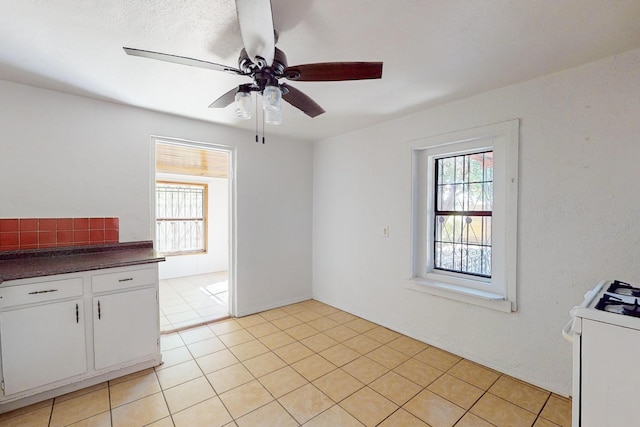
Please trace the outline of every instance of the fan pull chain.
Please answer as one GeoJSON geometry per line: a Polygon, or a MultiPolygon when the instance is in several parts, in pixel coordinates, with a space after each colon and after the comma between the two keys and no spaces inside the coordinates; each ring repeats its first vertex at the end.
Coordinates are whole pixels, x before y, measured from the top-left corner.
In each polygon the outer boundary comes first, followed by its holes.
{"type": "Polygon", "coordinates": [[[258,101],[257,97],[256,95],[255,109],[256,107],[255,122],[256,129],[255,142],[257,143],[259,142],[258,135],[258,101]]]}
{"type": "MultiPolygon", "coordinates": [[[[259,112],[258,105],[258,98],[256,94],[256,99],[255,106],[256,110],[255,117],[255,130],[256,128],[255,137],[255,142],[259,144],[259,137],[258,110],[259,112]]],[[[264,109],[262,109],[262,144],[265,144],[264,128],[265,126],[265,116],[264,109]]]]}

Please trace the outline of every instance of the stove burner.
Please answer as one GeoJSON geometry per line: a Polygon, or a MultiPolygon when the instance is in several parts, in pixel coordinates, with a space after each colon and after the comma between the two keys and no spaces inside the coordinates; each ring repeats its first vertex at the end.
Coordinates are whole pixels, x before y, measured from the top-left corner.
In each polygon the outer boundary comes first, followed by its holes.
{"type": "Polygon", "coordinates": [[[604,311],[636,317],[640,317],[640,306],[637,299],[632,303],[627,303],[615,297],[605,294],[595,307],[597,309],[604,311]]]}
{"type": "Polygon", "coordinates": [[[612,293],[640,298],[640,289],[632,286],[631,284],[617,280],[615,280],[609,287],[607,291],[608,292],[612,293]]]}

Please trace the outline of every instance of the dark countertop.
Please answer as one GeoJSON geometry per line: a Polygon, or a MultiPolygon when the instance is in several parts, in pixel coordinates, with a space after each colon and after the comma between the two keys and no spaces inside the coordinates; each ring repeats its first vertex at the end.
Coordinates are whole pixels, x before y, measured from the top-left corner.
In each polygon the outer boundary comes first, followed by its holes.
{"type": "Polygon", "coordinates": [[[46,249],[20,250],[0,252],[0,284],[4,281],[45,276],[109,268],[160,262],[166,259],[153,250],[153,242],[149,241],[123,243],[89,246],[46,249]]]}

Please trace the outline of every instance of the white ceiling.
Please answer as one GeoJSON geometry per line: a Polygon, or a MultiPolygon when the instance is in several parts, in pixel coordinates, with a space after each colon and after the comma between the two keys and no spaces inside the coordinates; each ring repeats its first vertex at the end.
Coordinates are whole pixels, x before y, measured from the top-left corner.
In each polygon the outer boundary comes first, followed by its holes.
{"type": "MultiPolygon", "coordinates": [[[[382,80],[339,82],[295,82],[291,84],[309,95],[328,112],[313,119],[287,104],[283,110],[283,125],[266,127],[266,133],[318,140],[488,90],[573,67],[640,46],[640,0],[272,0],[275,29],[281,34],[277,46],[286,53],[290,65],[334,61],[384,61],[382,80]]],[[[125,55],[122,46],[156,51],[236,66],[241,44],[234,0],[0,0],[0,79],[91,97],[253,130],[256,122],[235,119],[232,105],[224,109],[208,109],[209,104],[231,88],[250,81],[240,76],[125,55]]]]}

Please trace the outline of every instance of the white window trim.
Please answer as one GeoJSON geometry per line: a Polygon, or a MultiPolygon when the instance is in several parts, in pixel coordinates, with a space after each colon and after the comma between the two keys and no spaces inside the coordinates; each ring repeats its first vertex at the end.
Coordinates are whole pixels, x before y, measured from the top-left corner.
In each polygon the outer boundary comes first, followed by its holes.
{"type": "Polygon", "coordinates": [[[519,119],[411,141],[412,159],[412,237],[413,243],[411,279],[406,283],[406,288],[506,312],[516,311],[517,213],[519,119]],[[433,163],[435,158],[493,149],[494,157],[494,194],[492,228],[492,278],[485,278],[433,270],[433,198],[434,186],[433,163]]]}

